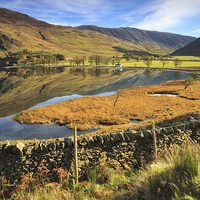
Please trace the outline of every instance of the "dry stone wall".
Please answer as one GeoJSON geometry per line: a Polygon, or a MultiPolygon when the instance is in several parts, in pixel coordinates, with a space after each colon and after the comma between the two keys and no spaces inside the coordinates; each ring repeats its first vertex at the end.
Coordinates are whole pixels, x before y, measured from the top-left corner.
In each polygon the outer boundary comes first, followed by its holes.
{"type": "MultiPolygon", "coordinates": [[[[67,170],[69,176],[74,177],[74,148],[73,150],[74,143],[73,138],[68,138],[58,139],[54,142],[49,143],[46,141],[36,142],[30,145],[26,145],[21,142],[15,144],[7,143],[0,146],[0,177],[11,183],[14,183],[19,181],[24,174],[31,174],[33,175],[44,170],[48,171],[48,175],[53,179],[56,178],[56,172],[59,167],[67,170]]],[[[129,129],[123,132],[110,133],[103,135],[97,135],[92,137],[78,136],[78,163],[79,179],[86,179],[87,177],[89,167],[93,165],[97,165],[100,157],[104,154],[107,158],[107,160],[115,160],[119,162],[122,168],[123,167],[137,168],[143,165],[144,162],[148,162],[152,157],[153,153],[153,142],[152,131],[146,130],[137,131],[129,129]]],[[[200,143],[200,121],[192,119],[192,121],[179,125],[168,127],[156,128],[157,144],[157,149],[158,153],[163,151],[165,147],[169,146],[174,143],[179,145],[186,141],[188,137],[190,137],[200,143]]]]}

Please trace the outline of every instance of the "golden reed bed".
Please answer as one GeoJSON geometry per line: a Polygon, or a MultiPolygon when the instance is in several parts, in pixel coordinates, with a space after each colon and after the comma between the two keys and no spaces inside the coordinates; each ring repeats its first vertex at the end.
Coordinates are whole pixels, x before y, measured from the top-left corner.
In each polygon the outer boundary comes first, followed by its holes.
{"type": "MultiPolygon", "coordinates": [[[[132,120],[144,120],[153,116],[153,119],[157,124],[164,123],[180,122],[185,120],[184,118],[189,115],[200,113],[200,101],[191,100],[191,98],[200,100],[200,80],[191,85],[185,90],[184,87],[183,81],[171,81],[163,84],[150,86],[144,86],[118,91],[118,93],[112,96],[86,97],[77,99],[69,100],[54,104],[38,108],[26,110],[12,118],[20,123],[29,123],[27,124],[41,123],[45,124],[54,123],[67,126],[68,128],[72,128],[76,126],[79,130],[86,130],[95,127],[106,126],[106,131],[117,129],[128,129],[125,125],[132,120]],[[186,98],[163,96],[152,96],[148,94],[154,94],[155,93],[177,94],[186,98]]],[[[138,126],[146,126],[150,124],[150,122],[138,126]]],[[[99,132],[105,132],[104,128],[99,132]]],[[[133,124],[129,123],[131,127],[133,124]]]]}

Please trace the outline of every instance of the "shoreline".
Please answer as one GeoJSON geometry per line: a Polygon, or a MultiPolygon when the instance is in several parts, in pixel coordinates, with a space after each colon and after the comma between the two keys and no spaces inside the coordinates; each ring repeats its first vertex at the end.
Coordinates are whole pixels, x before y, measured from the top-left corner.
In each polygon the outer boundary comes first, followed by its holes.
{"type": "Polygon", "coordinates": [[[174,68],[152,67],[142,67],[126,66],[121,67],[109,66],[86,66],[88,65],[82,66],[83,65],[78,66],[62,65],[47,65],[43,66],[44,65],[40,66],[12,66],[0,67],[0,70],[5,69],[23,68],[36,67],[55,67],[76,68],[99,68],[122,69],[136,69],[143,70],[147,69],[156,70],[162,70],[173,71],[190,72],[195,72],[200,71],[200,67],[180,67],[174,68]]]}

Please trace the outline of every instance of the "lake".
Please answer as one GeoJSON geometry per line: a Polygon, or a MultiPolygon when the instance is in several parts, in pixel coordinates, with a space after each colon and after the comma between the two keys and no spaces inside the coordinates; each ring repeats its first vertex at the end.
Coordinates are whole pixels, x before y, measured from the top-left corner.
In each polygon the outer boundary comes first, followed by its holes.
{"type": "MultiPolygon", "coordinates": [[[[58,102],[75,98],[81,98],[85,96],[100,95],[112,95],[118,90],[140,86],[153,85],[159,84],[171,80],[182,80],[187,78],[190,76],[187,72],[144,69],[131,69],[115,70],[115,68],[101,67],[96,68],[70,67],[32,67],[28,68],[18,68],[6,69],[0,72],[0,141],[9,140],[31,139],[35,138],[40,139],[59,138],[73,136],[73,131],[63,126],[61,127],[55,124],[49,125],[35,125],[21,124],[12,121],[12,116],[24,110],[47,105],[58,102]]],[[[78,135],[91,132],[98,130],[98,128],[85,131],[84,132],[78,131],[78,135]]]]}

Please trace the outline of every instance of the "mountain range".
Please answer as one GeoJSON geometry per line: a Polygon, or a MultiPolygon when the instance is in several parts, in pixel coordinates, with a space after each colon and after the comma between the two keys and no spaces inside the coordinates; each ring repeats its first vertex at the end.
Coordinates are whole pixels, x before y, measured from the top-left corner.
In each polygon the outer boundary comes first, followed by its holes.
{"type": "Polygon", "coordinates": [[[197,39],[197,38],[189,36],[185,36],[177,34],[162,32],[143,30],[128,27],[118,28],[106,28],[90,25],[86,25],[75,27],[53,25],[36,19],[24,14],[3,8],[0,8],[0,56],[5,56],[3,52],[14,51],[19,51],[24,49],[33,50],[47,51],[64,54],[66,57],[70,58],[76,55],[91,55],[98,54],[111,56],[128,52],[139,55],[144,54],[169,54],[181,48],[197,39]]]}

